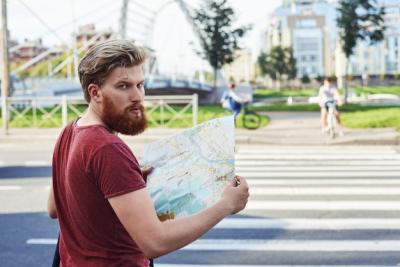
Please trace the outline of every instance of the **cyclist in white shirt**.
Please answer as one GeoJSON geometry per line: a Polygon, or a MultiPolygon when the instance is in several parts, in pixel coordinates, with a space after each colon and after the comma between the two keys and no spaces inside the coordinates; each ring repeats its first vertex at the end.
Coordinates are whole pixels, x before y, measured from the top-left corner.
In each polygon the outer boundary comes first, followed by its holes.
{"type": "Polygon", "coordinates": [[[339,127],[339,134],[342,135],[343,133],[343,126],[341,122],[338,107],[342,105],[342,101],[337,89],[332,83],[332,79],[328,77],[327,76],[324,80],[324,84],[320,87],[319,92],[319,104],[321,108],[321,126],[322,132],[326,132],[327,128],[327,121],[328,103],[331,102],[335,102],[336,107],[335,110],[335,114],[339,127]]]}

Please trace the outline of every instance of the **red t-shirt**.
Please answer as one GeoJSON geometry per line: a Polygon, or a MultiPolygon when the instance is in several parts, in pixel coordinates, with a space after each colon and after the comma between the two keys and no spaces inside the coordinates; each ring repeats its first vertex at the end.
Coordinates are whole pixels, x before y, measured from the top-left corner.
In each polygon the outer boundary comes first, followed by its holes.
{"type": "Polygon", "coordinates": [[[104,126],[98,125],[78,127],[75,122],[67,126],[63,131],[58,140],[54,151],[52,168],[54,197],[60,226],[60,251],[61,263],[62,267],[77,266],[108,266],[145,266],[149,266],[149,261],[141,251],[120,222],[107,199],[116,196],[140,189],[146,186],[137,160],[127,145],[104,126]]]}

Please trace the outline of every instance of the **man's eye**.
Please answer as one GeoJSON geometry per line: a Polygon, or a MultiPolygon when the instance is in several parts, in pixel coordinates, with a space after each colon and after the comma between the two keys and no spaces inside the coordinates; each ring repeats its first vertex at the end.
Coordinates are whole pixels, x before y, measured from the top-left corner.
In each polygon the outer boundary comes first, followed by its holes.
{"type": "Polygon", "coordinates": [[[138,83],[138,88],[141,89],[145,88],[144,87],[144,83],[140,83],[139,85],[138,83]]]}
{"type": "Polygon", "coordinates": [[[120,84],[118,87],[122,89],[127,89],[128,85],[127,87],[127,84],[120,84]]]}

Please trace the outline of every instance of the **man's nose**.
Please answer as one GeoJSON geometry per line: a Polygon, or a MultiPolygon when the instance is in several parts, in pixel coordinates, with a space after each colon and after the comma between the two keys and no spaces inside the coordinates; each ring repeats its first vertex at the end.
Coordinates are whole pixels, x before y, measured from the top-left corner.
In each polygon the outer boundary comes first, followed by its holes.
{"type": "Polygon", "coordinates": [[[144,94],[143,90],[142,90],[138,88],[134,88],[131,93],[130,96],[130,100],[133,101],[141,101],[141,103],[144,99],[144,94]]]}

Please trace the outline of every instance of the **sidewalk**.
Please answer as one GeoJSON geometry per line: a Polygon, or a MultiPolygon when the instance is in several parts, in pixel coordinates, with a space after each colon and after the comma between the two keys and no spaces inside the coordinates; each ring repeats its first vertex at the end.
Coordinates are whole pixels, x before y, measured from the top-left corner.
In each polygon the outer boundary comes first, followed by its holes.
{"type": "MultiPolygon", "coordinates": [[[[328,136],[321,133],[319,123],[319,113],[315,112],[266,112],[271,120],[270,124],[266,127],[256,130],[236,129],[236,142],[239,144],[256,144],[279,145],[342,145],[346,144],[351,145],[400,145],[398,134],[393,128],[371,129],[345,129],[344,136],[336,138],[332,140],[328,136]]],[[[0,134],[0,143],[5,144],[17,143],[21,144],[44,144],[54,144],[61,129],[13,128],[9,130],[9,135],[0,134]]],[[[149,128],[141,135],[132,137],[128,136],[121,136],[126,142],[133,144],[142,144],[154,141],[183,131],[185,129],[153,128],[149,128]]]]}
{"type": "Polygon", "coordinates": [[[330,139],[326,134],[321,133],[320,124],[320,116],[319,112],[265,112],[264,115],[268,115],[271,120],[269,125],[265,128],[254,131],[238,130],[238,137],[243,143],[247,138],[248,143],[255,143],[275,145],[351,145],[396,145],[400,144],[399,139],[399,135],[394,128],[357,129],[344,129],[344,136],[338,137],[334,139],[330,139]]]}

